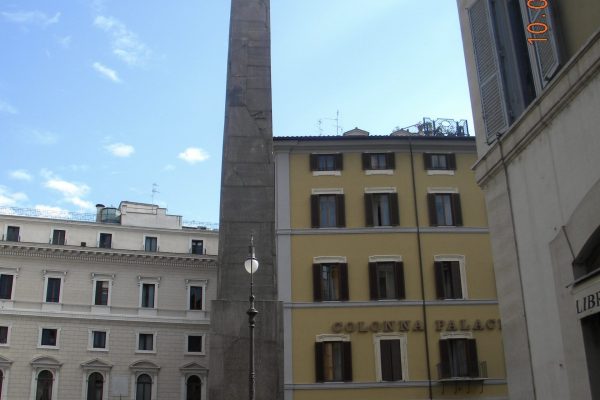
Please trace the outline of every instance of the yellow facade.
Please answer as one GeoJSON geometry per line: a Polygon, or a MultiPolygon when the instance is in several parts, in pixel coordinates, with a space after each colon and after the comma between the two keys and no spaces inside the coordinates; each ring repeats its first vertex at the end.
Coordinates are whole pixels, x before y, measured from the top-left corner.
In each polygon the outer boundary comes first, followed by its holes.
{"type": "Polygon", "coordinates": [[[476,160],[474,139],[470,138],[431,138],[409,137],[340,137],[324,138],[275,138],[277,209],[277,241],[279,280],[279,291],[284,302],[285,338],[285,399],[358,399],[507,398],[501,331],[483,195],[477,186],[470,167],[476,160]],[[475,339],[480,376],[439,379],[440,341],[475,339]],[[370,282],[369,261],[390,259],[403,264],[404,296],[400,299],[372,300],[373,286],[370,282]],[[340,259],[347,267],[348,300],[331,301],[315,299],[315,277],[314,266],[340,259]],[[317,355],[316,343],[327,340],[351,342],[351,376],[320,380],[317,366],[323,365],[327,371],[336,369],[317,355]],[[459,193],[462,212],[462,226],[429,226],[428,192],[438,193],[459,193]],[[328,192],[342,194],[346,219],[342,227],[313,227],[314,213],[311,195],[328,192]],[[398,225],[367,226],[365,193],[395,193],[398,201],[398,225]],[[461,298],[437,299],[434,260],[460,260],[461,298]],[[384,349],[378,340],[393,340],[400,350],[402,360],[401,377],[383,381],[384,349]],[[341,154],[343,165],[338,171],[322,173],[311,170],[311,154],[341,154]],[[454,154],[456,167],[449,173],[425,169],[423,153],[454,154]],[[389,170],[364,170],[363,153],[374,154],[393,153],[393,168],[389,170]]]}

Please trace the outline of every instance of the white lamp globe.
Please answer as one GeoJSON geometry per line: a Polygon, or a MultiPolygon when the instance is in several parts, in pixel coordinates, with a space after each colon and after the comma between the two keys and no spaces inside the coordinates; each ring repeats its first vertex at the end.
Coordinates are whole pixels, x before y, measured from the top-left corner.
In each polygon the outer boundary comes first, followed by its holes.
{"type": "Polygon", "coordinates": [[[257,259],[252,257],[245,260],[244,265],[245,268],[248,273],[252,273],[252,274],[256,272],[258,268],[259,264],[259,263],[257,259]]]}

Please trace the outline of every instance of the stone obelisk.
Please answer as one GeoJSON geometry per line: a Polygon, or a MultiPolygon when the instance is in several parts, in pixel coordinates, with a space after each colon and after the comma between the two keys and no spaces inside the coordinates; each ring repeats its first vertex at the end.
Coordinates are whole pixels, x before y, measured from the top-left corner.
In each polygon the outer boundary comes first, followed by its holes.
{"type": "Polygon", "coordinates": [[[260,267],[254,276],[255,306],[259,313],[256,318],[255,343],[256,399],[283,400],[283,345],[282,304],[277,299],[277,280],[275,264],[275,243],[274,232],[275,210],[274,167],[272,148],[272,117],[270,51],[270,0],[232,0],[231,8],[221,186],[219,233],[219,275],[217,299],[212,302],[211,315],[209,391],[211,400],[227,400],[248,399],[249,377],[249,332],[247,311],[249,307],[250,277],[244,267],[252,234],[260,267]]]}

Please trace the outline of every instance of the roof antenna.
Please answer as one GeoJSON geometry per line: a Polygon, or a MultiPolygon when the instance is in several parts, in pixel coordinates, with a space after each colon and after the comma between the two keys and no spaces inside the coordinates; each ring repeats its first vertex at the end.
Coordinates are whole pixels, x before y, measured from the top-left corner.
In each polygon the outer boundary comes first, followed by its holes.
{"type": "Polygon", "coordinates": [[[159,185],[155,183],[153,183],[152,186],[152,203],[154,206],[154,202],[155,194],[160,193],[158,190],[159,185]]]}

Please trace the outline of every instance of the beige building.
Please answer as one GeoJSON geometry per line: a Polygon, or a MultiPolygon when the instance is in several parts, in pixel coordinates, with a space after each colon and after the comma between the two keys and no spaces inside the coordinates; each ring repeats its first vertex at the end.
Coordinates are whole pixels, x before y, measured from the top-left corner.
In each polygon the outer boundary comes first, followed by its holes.
{"type": "Polygon", "coordinates": [[[510,1],[504,0],[457,0],[458,4],[477,140],[478,159],[475,165],[476,180],[485,191],[505,345],[510,399],[573,400],[600,399],[600,261],[600,169],[597,163],[600,146],[600,3],[596,0],[510,1]]]}
{"type": "Polygon", "coordinates": [[[453,135],[408,135],[402,130],[387,136],[371,136],[365,131],[355,129],[340,136],[314,137],[275,137],[274,144],[276,171],[276,235],[279,297],[284,303],[284,387],[286,400],[411,399],[449,398],[506,399],[507,395],[500,322],[483,194],[476,185],[471,167],[476,160],[474,139],[455,129],[453,135]]]}
{"type": "Polygon", "coordinates": [[[217,271],[216,262],[218,236],[215,231],[183,227],[181,217],[166,214],[166,209],[148,204],[122,202],[118,209],[99,205],[97,217],[88,221],[14,215],[10,209],[3,209],[0,221],[0,400],[52,400],[65,399],[108,400],[205,399],[208,373],[207,345],[210,316],[210,300],[215,297],[217,271]]]}

